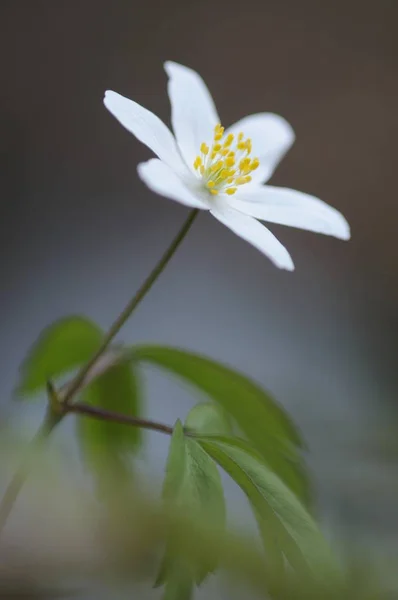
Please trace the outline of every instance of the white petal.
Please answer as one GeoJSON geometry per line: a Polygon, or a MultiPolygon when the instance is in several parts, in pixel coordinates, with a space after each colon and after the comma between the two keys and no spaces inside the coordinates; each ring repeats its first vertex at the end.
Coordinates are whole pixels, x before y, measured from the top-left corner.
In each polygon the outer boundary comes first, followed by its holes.
{"type": "Polygon", "coordinates": [[[290,256],[286,249],[266,227],[251,217],[244,215],[224,204],[218,203],[216,208],[210,211],[213,216],[243,239],[247,241],[264,254],[269,257],[276,266],[290,271],[294,270],[294,265],[290,256]]]}
{"type": "Polygon", "coordinates": [[[104,103],[106,107],[120,123],[140,141],[147,146],[163,161],[178,172],[182,172],[185,168],[175,140],[172,134],[165,124],[153,113],[133,101],[126,98],[115,92],[109,90],[105,92],[104,103]]]}
{"type": "Polygon", "coordinates": [[[285,154],[293,144],[295,137],[293,130],[287,121],[278,115],[270,113],[261,113],[247,116],[228,128],[227,133],[237,134],[241,131],[252,140],[252,157],[258,157],[260,161],[260,165],[257,170],[252,173],[253,181],[259,183],[263,183],[271,177],[278,164],[285,154]]]}
{"type": "Polygon", "coordinates": [[[345,240],[350,239],[350,228],[346,220],[341,213],[318,198],[295,190],[270,186],[254,186],[246,192],[241,189],[237,198],[231,199],[230,205],[245,214],[262,220],[312,231],[336,237],[345,240]]]}
{"type": "Polygon", "coordinates": [[[168,90],[171,106],[171,118],[173,130],[182,154],[190,168],[199,153],[201,142],[211,142],[214,132],[215,125],[220,121],[212,98],[208,89],[203,80],[198,73],[191,69],[168,60],[165,64],[166,73],[169,77],[168,90]]]}
{"type": "Polygon", "coordinates": [[[195,196],[194,192],[190,190],[181,178],[167,165],[158,159],[152,159],[144,163],[140,163],[137,167],[138,175],[150,189],[159,195],[164,196],[185,205],[201,209],[207,209],[208,207],[200,198],[195,196]]]}

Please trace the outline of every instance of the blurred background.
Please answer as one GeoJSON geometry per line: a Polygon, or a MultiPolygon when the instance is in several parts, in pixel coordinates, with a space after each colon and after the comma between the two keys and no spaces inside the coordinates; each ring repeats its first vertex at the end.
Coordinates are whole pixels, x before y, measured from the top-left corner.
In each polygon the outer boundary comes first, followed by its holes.
{"type": "MultiPolygon", "coordinates": [[[[3,415],[9,414],[18,367],[28,347],[46,324],[66,314],[83,313],[107,327],[145,277],[186,217],[188,209],[151,193],[137,177],[135,164],[151,156],[102,106],[103,91],[110,88],[142,104],[169,124],[169,107],[163,61],[171,59],[196,69],[208,83],[225,126],[252,112],[272,111],[282,115],[292,124],[298,139],[272,178],[272,183],[313,193],[342,211],[352,226],[352,241],[345,243],[310,233],[277,226],[270,226],[289,250],[297,268],[293,274],[277,270],[262,255],[205,214],[201,214],[182,248],[120,337],[131,343],[141,341],[162,342],[202,352],[242,370],[268,388],[296,420],[306,438],[319,515],[334,537],[389,555],[397,552],[398,444],[397,353],[398,254],[395,249],[398,212],[396,177],[398,118],[398,3],[394,0],[340,0],[322,3],[315,0],[187,1],[81,0],[2,0],[0,8],[2,91],[0,102],[2,170],[0,235],[1,253],[1,399],[3,415]]],[[[147,416],[170,424],[186,414],[196,399],[172,380],[149,372],[147,416]]],[[[45,536],[32,522],[46,523],[31,503],[22,499],[8,529],[8,543],[34,548],[45,539],[49,553],[57,544],[57,518],[45,536]]],[[[144,467],[161,480],[168,438],[149,433],[142,459],[144,467]]],[[[12,408],[13,416],[33,432],[42,415],[43,404],[12,408]]],[[[232,485],[228,486],[232,518],[241,518],[245,501],[232,485]]],[[[71,451],[72,428],[65,426],[61,435],[64,455],[71,451]]]]}

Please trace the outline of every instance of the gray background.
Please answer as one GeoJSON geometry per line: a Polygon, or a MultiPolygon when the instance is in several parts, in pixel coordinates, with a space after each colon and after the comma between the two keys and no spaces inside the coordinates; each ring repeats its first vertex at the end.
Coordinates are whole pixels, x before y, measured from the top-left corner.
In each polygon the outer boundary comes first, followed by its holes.
{"type": "MultiPolygon", "coordinates": [[[[225,126],[252,112],[269,111],[280,113],[292,124],[298,139],[271,182],[313,193],[343,211],[353,229],[350,243],[278,226],[271,227],[291,253],[297,268],[293,274],[276,270],[262,255],[205,214],[201,214],[182,249],[122,333],[123,340],[164,342],[199,351],[237,367],[267,386],[298,422],[310,447],[309,458],[322,516],[336,534],[368,542],[371,549],[395,548],[397,530],[396,420],[398,256],[395,249],[398,209],[396,185],[398,68],[397,3],[393,0],[328,2],[284,0],[169,2],[3,0],[0,7],[2,160],[0,237],[1,251],[1,388],[4,407],[9,403],[20,360],[42,326],[68,313],[85,313],[106,327],[148,273],[187,215],[187,209],[151,193],[137,178],[135,165],[151,155],[109,115],[102,105],[103,90],[111,88],[141,103],[169,123],[169,107],[163,61],[170,59],[195,68],[206,79],[225,126]]],[[[184,415],[196,399],[171,381],[154,374],[149,375],[147,415],[169,423],[184,415]]],[[[145,452],[146,467],[161,476],[168,439],[151,433],[145,452]]],[[[19,410],[17,416],[37,423],[42,406],[19,410]]],[[[244,501],[230,485],[230,500],[239,512],[244,501]]],[[[73,434],[65,428],[65,442],[73,434]]]]}

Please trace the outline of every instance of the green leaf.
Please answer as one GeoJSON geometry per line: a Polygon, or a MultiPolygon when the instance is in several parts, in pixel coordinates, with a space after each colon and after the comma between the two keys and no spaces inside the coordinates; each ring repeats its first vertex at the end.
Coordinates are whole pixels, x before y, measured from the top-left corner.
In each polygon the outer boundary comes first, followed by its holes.
{"type": "Polygon", "coordinates": [[[219,406],[211,403],[200,403],[195,405],[188,414],[185,423],[185,427],[191,431],[204,434],[227,435],[232,435],[232,426],[227,412],[219,406]]]}
{"type": "MultiPolygon", "coordinates": [[[[171,440],[163,489],[163,500],[168,509],[180,515],[187,515],[199,523],[204,522],[213,529],[221,532],[225,527],[225,504],[220,475],[215,463],[195,440],[185,435],[181,422],[177,420],[171,440]]],[[[170,530],[166,544],[166,553],[157,578],[156,585],[168,582],[177,565],[182,565],[183,559],[179,552],[178,536],[170,530]]],[[[209,560],[203,561],[199,564],[181,567],[184,572],[191,571],[192,580],[199,584],[216,568],[216,560],[214,556],[209,560]]]]}
{"type": "Polygon", "coordinates": [[[181,488],[183,487],[187,459],[186,454],[186,443],[183,427],[179,419],[177,420],[172,434],[166,466],[165,473],[165,477],[163,485],[162,496],[166,503],[172,502],[179,497],[181,488]]]}
{"type": "Polygon", "coordinates": [[[189,571],[184,568],[184,565],[176,564],[175,565],[165,581],[165,587],[163,596],[163,600],[191,600],[193,593],[194,583],[189,571]]]}
{"type": "Polygon", "coordinates": [[[77,316],[71,316],[59,320],[45,328],[30,350],[21,367],[19,381],[16,391],[18,395],[31,395],[46,387],[47,382],[65,374],[89,360],[98,348],[103,336],[101,329],[94,323],[85,317],[77,316]]]}
{"type": "MultiPolygon", "coordinates": [[[[142,432],[140,428],[97,419],[91,417],[77,416],[77,435],[83,461],[89,469],[93,470],[99,481],[112,472],[115,480],[119,477],[129,476],[128,460],[130,455],[138,449],[142,436],[142,432]]],[[[139,387],[135,370],[130,364],[124,362],[112,366],[106,371],[91,382],[82,392],[81,400],[86,403],[99,408],[113,411],[130,416],[138,416],[140,412],[140,400],[139,387]]]]}
{"type": "Polygon", "coordinates": [[[309,486],[298,449],[303,446],[299,433],[283,409],[273,400],[269,394],[258,385],[243,375],[225,366],[200,355],[168,347],[156,346],[139,346],[132,349],[135,359],[151,363],[165,369],[182,378],[213,399],[236,420],[237,424],[253,445],[264,457],[269,465],[306,504],[309,499],[309,486]]]}
{"type": "Polygon", "coordinates": [[[243,441],[230,438],[209,436],[197,438],[204,449],[233,479],[247,495],[259,524],[266,548],[269,542],[276,544],[295,571],[304,576],[322,580],[337,574],[337,566],[330,549],[315,522],[298,499],[281,480],[276,474],[271,471],[259,454],[243,441]]]}

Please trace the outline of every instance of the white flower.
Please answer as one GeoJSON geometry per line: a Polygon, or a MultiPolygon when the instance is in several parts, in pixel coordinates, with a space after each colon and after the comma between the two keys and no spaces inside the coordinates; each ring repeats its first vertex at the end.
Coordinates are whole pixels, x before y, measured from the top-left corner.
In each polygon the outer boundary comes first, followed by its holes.
{"type": "Polygon", "coordinates": [[[247,116],[224,131],[211,96],[203,80],[195,71],[173,62],[165,62],[165,69],[169,77],[168,88],[172,111],[171,118],[174,135],[158,117],[138,104],[112,91],[105,92],[104,104],[122,125],[153,151],[159,157],[138,165],[138,174],[150,189],[159,194],[186,205],[209,211],[218,220],[269,257],[279,268],[294,270],[292,259],[286,249],[267,228],[260,223],[257,219],[313,231],[346,240],[350,237],[349,225],[343,216],[336,210],[317,198],[295,190],[263,185],[272,175],[277,165],[294,141],[294,131],[282,117],[267,112],[247,116]]]}

